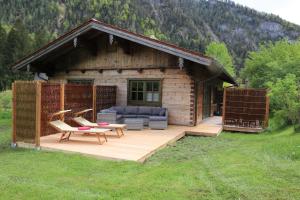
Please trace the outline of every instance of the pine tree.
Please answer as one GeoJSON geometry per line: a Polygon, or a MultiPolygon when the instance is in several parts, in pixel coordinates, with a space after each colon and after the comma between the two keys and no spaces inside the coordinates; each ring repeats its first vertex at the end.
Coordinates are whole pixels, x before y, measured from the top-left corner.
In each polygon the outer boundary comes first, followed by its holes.
{"type": "Polygon", "coordinates": [[[51,34],[44,28],[42,28],[38,30],[35,34],[34,40],[34,44],[33,46],[34,50],[36,50],[43,46],[52,39],[51,36],[51,34]]]}
{"type": "Polygon", "coordinates": [[[20,19],[18,19],[10,31],[7,37],[7,39],[5,47],[6,52],[5,57],[5,63],[6,65],[10,65],[17,61],[19,59],[26,55],[30,52],[32,51],[32,41],[30,37],[29,36],[28,32],[20,19]]]}
{"type": "Polygon", "coordinates": [[[5,46],[7,35],[6,31],[4,29],[1,25],[0,23],[0,74],[2,74],[2,76],[0,76],[0,91],[4,90],[5,88],[5,79],[4,75],[5,73],[4,60],[4,56],[2,52],[6,51],[5,50],[5,46]]]}
{"type": "Polygon", "coordinates": [[[27,79],[28,77],[29,76],[24,76],[19,72],[12,72],[11,68],[10,67],[13,63],[20,59],[32,51],[32,41],[26,29],[21,20],[17,20],[16,22],[8,34],[3,53],[4,58],[3,67],[3,74],[4,72],[3,78],[5,82],[3,86],[5,90],[6,89],[10,87],[13,80],[18,79],[27,79]]]}

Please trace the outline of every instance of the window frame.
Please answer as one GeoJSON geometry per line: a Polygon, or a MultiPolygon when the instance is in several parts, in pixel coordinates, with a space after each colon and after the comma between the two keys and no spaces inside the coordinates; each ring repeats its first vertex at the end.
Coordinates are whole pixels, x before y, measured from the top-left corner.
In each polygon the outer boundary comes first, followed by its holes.
{"type": "Polygon", "coordinates": [[[94,85],[94,79],[89,79],[73,78],[75,79],[71,78],[73,79],[67,79],[67,83],[70,84],[86,85],[94,85]]]}
{"type": "MultiPolygon", "coordinates": [[[[127,105],[134,106],[154,106],[161,107],[162,105],[162,80],[164,79],[159,79],[155,78],[151,79],[133,78],[129,79],[127,79],[127,105]],[[147,82],[157,82],[159,83],[158,90],[159,96],[159,100],[156,102],[151,102],[147,101],[147,96],[146,98],[147,91],[146,86],[147,88],[147,82]],[[140,82],[144,83],[143,84],[143,100],[132,100],[131,96],[133,92],[132,90],[131,83],[135,81],[139,83],[140,82]]],[[[138,90],[137,88],[137,92],[138,94],[138,90]]]]}

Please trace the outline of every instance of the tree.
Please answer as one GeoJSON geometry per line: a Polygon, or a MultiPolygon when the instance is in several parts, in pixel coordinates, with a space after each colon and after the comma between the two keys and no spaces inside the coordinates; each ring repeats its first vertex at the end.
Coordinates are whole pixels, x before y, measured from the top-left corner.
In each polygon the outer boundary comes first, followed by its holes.
{"type": "Polygon", "coordinates": [[[3,67],[3,77],[2,77],[4,81],[3,89],[6,89],[10,87],[13,80],[18,79],[26,79],[29,77],[26,75],[22,74],[18,72],[13,73],[10,67],[13,63],[20,59],[32,51],[32,41],[27,30],[23,24],[21,20],[17,20],[13,27],[11,29],[7,37],[3,53],[4,58],[3,67]]]}
{"type": "Polygon", "coordinates": [[[5,47],[5,63],[6,65],[10,65],[17,61],[19,59],[26,55],[30,52],[32,51],[32,41],[27,30],[20,19],[18,19],[10,31],[7,37],[7,39],[5,47]]]}
{"type": "Polygon", "coordinates": [[[2,76],[0,76],[0,91],[4,90],[5,88],[5,79],[4,75],[6,71],[5,72],[4,61],[4,57],[3,53],[5,50],[5,46],[7,35],[6,31],[4,29],[1,25],[0,23],[0,74],[2,74],[2,76]]]}
{"type": "Polygon", "coordinates": [[[276,122],[277,125],[281,125],[291,124],[295,125],[299,119],[300,106],[299,95],[299,83],[297,83],[296,75],[292,74],[288,74],[282,79],[277,79],[277,81],[273,83],[274,82],[268,82],[267,85],[271,90],[269,94],[270,98],[270,105],[274,113],[276,122]]]}
{"type": "Polygon", "coordinates": [[[33,49],[34,48],[36,50],[43,46],[52,39],[51,34],[44,28],[39,29],[35,34],[34,41],[33,49]]]}
{"type": "Polygon", "coordinates": [[[268,43],[260,46],[259,50],[257,51],[250,52],[248,57],[245,62],[245,68],[242,70],[241,75],[243,78],[248,80],[251,87],[255,87],[262,88],[267,87],[266,83],[271,82],[275,82],[279,78],[283,77],[289,73],[295,74],[297,79],[300,80],[300,41],[292,43],[286,40],[282,40],[275,43],[268,43]]]}
{"type": "Polygon", "coordinates": [[[282,125],[291,124],[295,124],[299,118],[300,108],[299,100],[300,85],[299,87],[300,79],[300,41],[296,42],[291,42],[286,40],[282,40],[275,43],[268,43],[260,46],[259,50],[255,52],[250,52],[248,57],[245,63],[245,67],[241,73],[242,77],[248,80],[251,87],[262,88],[270,88],[270,110],[274,115],[277,122],[276,124],[282,125]]]}
{"type": "Polygon", "coordinates": [[[225,43],[213,42],[212,42],[206,47],[205,54],[214,58],[222,65],[223,65],[226,70],[231,76],[235,76],[235,70],[233,65],[233,61],[232,57],[229,52],[227,48],[225,43]]]}

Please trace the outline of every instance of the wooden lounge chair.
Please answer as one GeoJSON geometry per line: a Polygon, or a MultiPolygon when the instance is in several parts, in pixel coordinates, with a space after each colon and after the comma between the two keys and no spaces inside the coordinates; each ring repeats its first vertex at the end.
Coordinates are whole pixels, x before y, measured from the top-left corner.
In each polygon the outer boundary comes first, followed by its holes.
{"type": "MultiPolygon", "coordinates": [[[[107,142],[106,134],[105,133],[109,131],[111,131],[111,129],[107,129],[101,128],[102,129],[96,128],[98,129],[92,128],[88,130],[79,130],[78,128],[69,126],[69,125],[64,122],[60,120],[54,120],[56,121],[50,121],[49,124],[58,131],[62,133],[61,138],[60,136],[59,142],[65,141],[70,139],[71,134],[79,133],[82,134],[95,134],[97,138],[99,143],[102,144],[105,142],[107,142]],[[106,141],[101,142],[101,138],[102,136],[105,140],[106,141]]],[[[51,120],[54,116],[61,115],[65,113],[71,111],[69,110],[65,111],[61,111],[53,114],[50,119],[51,120]]]]}
{"type": "Polygon", "coordinates": [[[115,129],[117,136],[120,137],[124,135],[123,129],[127,126],[124,124],[114,124],[102,125],[102,126],[96,123],[91,122],[83,117],[79,116],[81,115],[92,110],[93,109],[87,109],[82,111],[81,111],[74,114],[76,116],[73,118],[73,122],[74,121],[81,126],[96,128],[104,128],[115,129]]]}

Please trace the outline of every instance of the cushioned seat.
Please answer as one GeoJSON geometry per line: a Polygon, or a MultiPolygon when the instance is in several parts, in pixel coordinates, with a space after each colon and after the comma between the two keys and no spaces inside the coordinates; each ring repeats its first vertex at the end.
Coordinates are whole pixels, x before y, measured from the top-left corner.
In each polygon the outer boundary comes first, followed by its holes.
{"type": "Polygon", "coordinates": [[[154,121],[166,121],[167,119],[167,117],[165,116],[151,116],[150,115],[149,120],[154,121]]]}
{"type": "Polygon", "coordinates": [[[135,116],[138,118],[149,118],[151,116],[147,115],[141,115],[139,114],[135,116]]]}
{"type": "Polygon", "coordinates": [[[131,114],[123,114],[122,117],[125,118],[137,118],[137,115],[131,114]]]}
{"type": "Polygon", "coordinates": [[[141,115],[147,115],[148,116],[152,114],[152,107],[141,106],[141,108],[140,106],[137,114],[140,116],[141,115]]]}
{"type": "Polygon", "coordinates": [[[102,110],[98,113],[97,117],[97,121],[103,121],[111,123],[113,122],[118,123],[122,123],[124,120],[129,119],[128,122],[133,123],[138,122],[140,123],[142,121],[145,126],[148,126],[153,129],[163,129],[167,128],[168,120],[168,113],[166,108],[157,107],[137,106],[114,106],[110,108],[102,110]],[[137,121],[133,120],[136,117],[137,121]]]}

